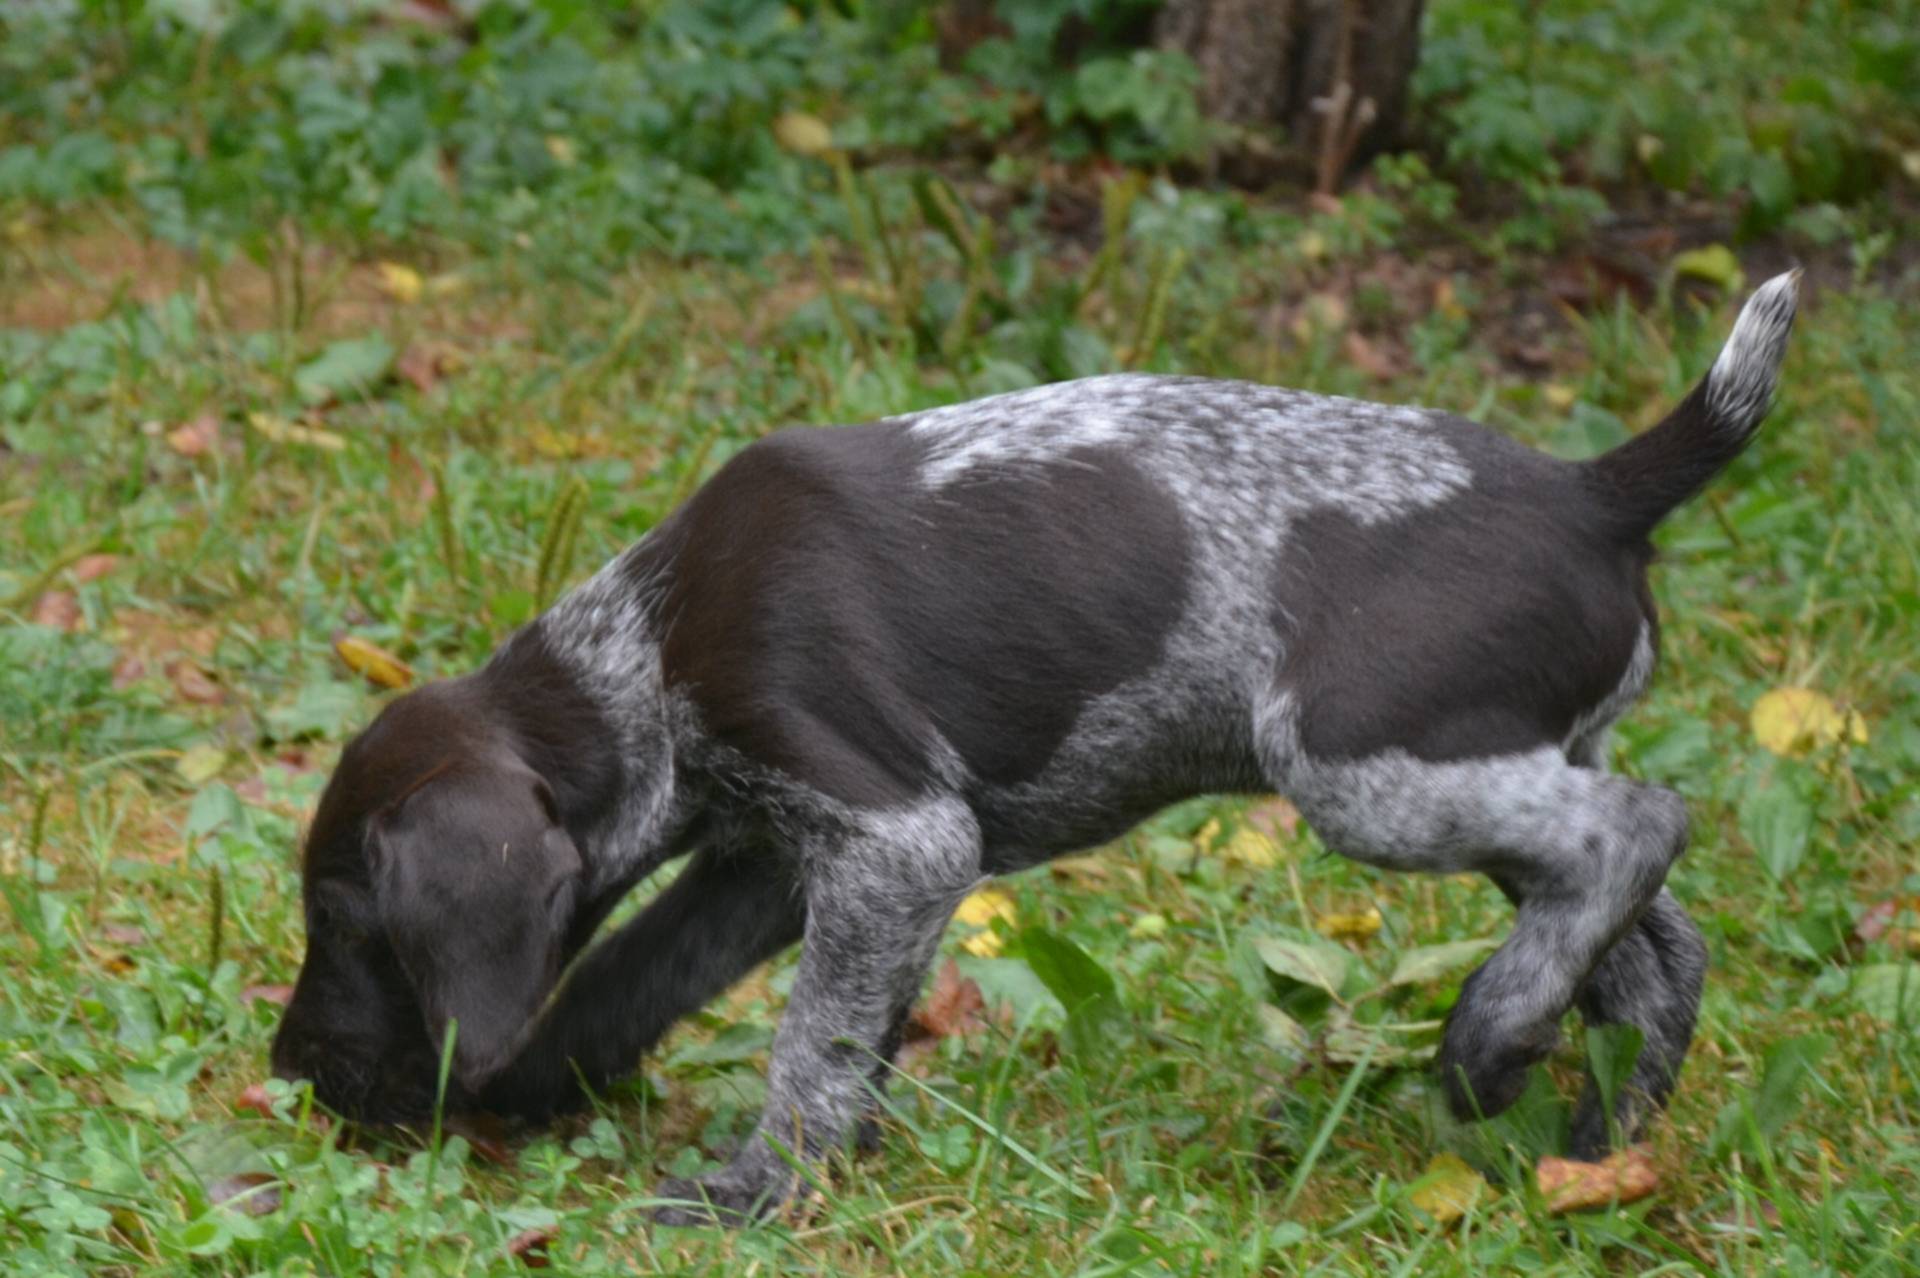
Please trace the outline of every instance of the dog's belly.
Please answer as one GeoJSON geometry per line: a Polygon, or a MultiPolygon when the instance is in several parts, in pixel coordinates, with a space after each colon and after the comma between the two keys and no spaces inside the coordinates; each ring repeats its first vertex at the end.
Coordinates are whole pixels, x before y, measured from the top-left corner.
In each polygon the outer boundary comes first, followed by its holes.
{"type": "Polygon", "coordinates": [[[982,831],[984,868],[996,875],[1113,840],[1166,805],[1204,793],[1263,791],[1266,787],[1252,741],[1250,707],[1227,672],[1164,668],[1092,702],[1038,776],[1018,784],[974,787],[968,796],[982,831]]]}

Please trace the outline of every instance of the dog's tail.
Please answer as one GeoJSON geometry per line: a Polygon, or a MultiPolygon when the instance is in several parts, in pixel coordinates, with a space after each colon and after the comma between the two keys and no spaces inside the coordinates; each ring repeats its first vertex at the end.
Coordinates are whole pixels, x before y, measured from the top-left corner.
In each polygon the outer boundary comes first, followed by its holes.
{"type": "Polygon", "coordinates": [[[1797,269],[1767,281],[1750,298],[1739,315],[1731,335],[1706,377],[1656,426],[1587,464],[1591,475],[1616,519],[1616,531],[1625,540],[1639,540],[1651,532],[1671,511],[1696,493],[1743,451],[1767,412],[1796,311],[1800,273],[1797,269]]]}

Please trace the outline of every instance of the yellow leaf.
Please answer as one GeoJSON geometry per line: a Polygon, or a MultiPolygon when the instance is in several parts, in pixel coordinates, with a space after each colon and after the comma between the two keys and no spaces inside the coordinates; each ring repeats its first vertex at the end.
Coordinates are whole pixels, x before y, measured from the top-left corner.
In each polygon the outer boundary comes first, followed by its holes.
{"type": "Polygon", "coordinates": [[[1466,1214],[1490,1190],[1482,1176],[1456,1154],[1440,1153],[1432,1158],[1421,1177],[1409,1187],[1408,1199],[1411,1204],[1441,1224],[1449,1224],[1466,1214]]]}
{"type": "Polygon", "coordinates": [[[991,957],[1003,949],[1003,937],[992,925],[996,918],[1011,926],[1018,922],[1013,900],[1006,892],[993,888],[986,888],[971,894],[962,901],[954,916],[961,923],[975,929],[975,933],[962,942],[962,947],[969,953],[981,957],[991,957]]]}
{"type": "Polygon", "coordinates": [[[1646,1145],[1637,1145],[1619,1151],[1596,1163],[1553,1157],[1540,1158],[1536,1168],[1538,1184],[1552,1214],[1634,1202],[1651,1195],[1659,1186],[1659,1178],[1646,1145]]]}
{"type": "Polygon", "coordinates": [[[1835,745],[1847,741],[1863,745],[1868,739],[1867,723],[1857,711],[1841,711],[1828,696],[1812,689],[1787,687],[1771,690],[1757,699],[1750,714],[1750,728],[1761,745],[1777,755],[1790,756],[1802,755],[1817,747],[1835,745]]]}
{"type": "Polygon", "coordinates": [[[577,151],[573,140],[563,135],[548,135],[544,140],[547,151],[557,166],[564,169],[572,167],[577,160],[577,151]]]}
{"type": "Polygon", "coordinates": [[[1136,917],[1129,928],[1129,935],[1136,939],[1151,939],[1164,935],[1169,927],[1169,922],[1164,915],[1157,913],[1145,913],[1136,917]]]}
{"type": "Polygon", "coordinates": [[[1281,849],[1272,837],[1255,829],[1243,826],[1237,829],[1217,851],[1222,858],[1259,868],[1271,867],[1281,860],[1281,849]]]}
{"type": "Polygon", "coordinates": [[[265,438],[276,443],[302,444],[337,452],[345,449],[346,439],[339,434],[319,428],[298,425],[271,414],[251,412],[246,416],[250,426],[265,438]]]}
{"type": "Polygon", "coordinates": [[[1712,244],[1680,253],[1672,260],[1675,276],[1695,278],[1715,285],[1725,291],[1738,293],[1744,286],[1744,276],[1732,251],[1722,244],[1712,244]]]}
{"type": "Polygon", "coordinates": [[[414,680],[414,673],[408,665],[395,656],[367,640],[349,635],[336,640],[334,646],[336,652],[347,666],[378,686],[393,689],[404,688],[414,680]]]}
{"type": "Polygon", "coordinates": [[[390,297],[403,304],[411,304],[420,298],[424,285],[421,275],[412,268],[403,264],[391,262],[379,262],[377,268],[381,290],[390,297]]]}
{"type": "Polygon", "coordinates": [[[817,156],[833,150],[832,128],[816,116],[803,112],[788,112],[777,118],[772,125],[776,139],[780,145],[791,152],[804,156],[817,156]]]}
{"type": "Polygon", "coordinates": [[[202,743],[189,748],[176,760],[175,767],[180,776],[189,784],[198,786],[210,780],[224,768],[228,757],[227,752],[221,747],[206,743],[202,743]]]}
{"type": "Polygon", "coordinates": [[[1573,387],[1560,383],[1548,383],[1543,390],[1543,397],[1551,408],[1563,411],[1571,407],[1577,397],[1577,393],[1573,387]]]}
{"type": "Polygon", "coordinates": [[[1383,921],[1380,911],[1376,908],[1370,907],[1364,911],[1349,913],[1333,913],[1317,916],[1315,926],[1322,935],[1339,940],[1364,940],[1374,935],[1381,929],[1383,921]]]}

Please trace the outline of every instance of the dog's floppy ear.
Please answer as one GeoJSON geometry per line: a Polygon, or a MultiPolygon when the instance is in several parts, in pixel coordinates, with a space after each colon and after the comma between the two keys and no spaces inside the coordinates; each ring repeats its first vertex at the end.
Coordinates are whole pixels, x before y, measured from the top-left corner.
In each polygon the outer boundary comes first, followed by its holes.
{"type": "Polygon", "coordinates": [[[451,1024],[455,1031],[452,1077],[470,1095],[501,1067],[557,979],[560,953],[582,876],[582,861],[570,838],[555,818],[551,793],[537,774],[514,764],[452,768],[437,772],[371,819],[366,844],[380,921],[419,998],[432,1042],[441,1046],[451,1024]]]}

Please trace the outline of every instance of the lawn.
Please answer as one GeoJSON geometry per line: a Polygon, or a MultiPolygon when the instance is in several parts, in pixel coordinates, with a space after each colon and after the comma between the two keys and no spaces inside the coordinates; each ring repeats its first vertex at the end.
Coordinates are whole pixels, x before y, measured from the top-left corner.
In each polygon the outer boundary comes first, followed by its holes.
{"type": "Polygon", "coordinates": [[[0,1254],[9,1273],[514,1273],[543,1257],[558,1272],[926,1274],[1920,1273],[1920,68],[1920,6],[1771,1],[1430,5],[1411,149],[1378,160],[1336,199],[1209,181],[1200,121],[1175,67],[1112,55],[1128,94],[1095,96],[1018,34],[996,58],[942,70],[925,7],[668,0],[631,17],[554,0],[478,6],[22,3],[0,17],[0,1064],[0,1254]],[[302,953],[299,837],[338,749],[399,684],[471,670],[513,629],[657,522],[736,450],[780,424],[844,422],[1118,368],[1215,374],[1459,411],[1563,456],[1588,456],[1657,421],[1709,364],[1747,288],[1797,261],[1808,287],[1774,412],[1746,456],[1661,531],[1662,668],[1615,742],[1613,765],[1689,798],[1694,841],[1670,882],[1708,937],[1713,967],[1689,1068],[1642,1153],[1658,1184],[1638,1201],[1559,1211],[1533,1173],[1561,1144],[1587,1036],[1578,1027],[1517,1109],[1479,1129],[1446,1120],[1425,1063],[1462,977],[1512,915],[1486,882],[1385,876],[1328,855],[1283,805],[1230,797],[1182,804],[1117,843],[1004,882],[964,913],[895,1084],[881,1151],[840,1162],[804,1208],[748,1232],[650,1229],[644,1206],[659,1179],[716,1168],[754,1119],[791,954],[679,1029],[593,1113],[538,1135],[353,1131],[266,1075],[266,1049],[302,953]]]}

